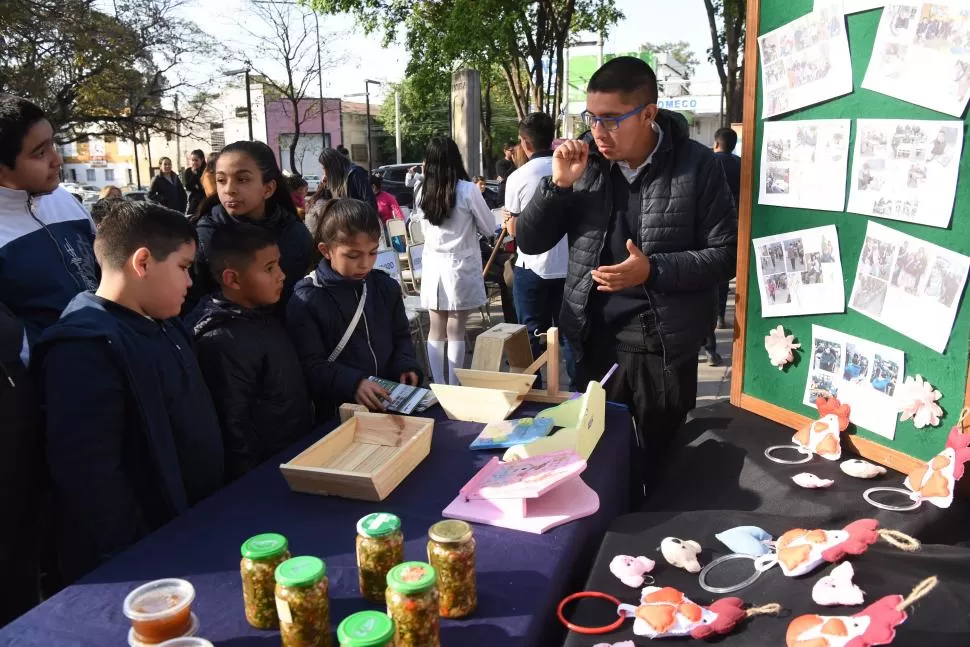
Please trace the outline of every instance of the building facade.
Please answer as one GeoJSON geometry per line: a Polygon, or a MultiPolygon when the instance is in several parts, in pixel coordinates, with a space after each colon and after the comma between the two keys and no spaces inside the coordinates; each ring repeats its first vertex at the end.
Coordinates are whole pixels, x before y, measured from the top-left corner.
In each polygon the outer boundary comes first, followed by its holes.
{"type": "Polygon", "coordinates": [[[295,172],[304,175],[322,175],[322,168],[319,162],[319,155],[323,148],[339,146],[343,141],[341,134],[341,100],[334,98],[323,98],[323,122],[320,117],[320,99],[308,98],[300,101],[294,118],[292,103],[285,99],[267,101],[265,115],[267,142],[273,150],[282,169],[286,172],[295,172]],[[295,135],[295,123],[299,122],[301,132],[294,151],[295,165],[290,164],[290,147],[295,135]]]}

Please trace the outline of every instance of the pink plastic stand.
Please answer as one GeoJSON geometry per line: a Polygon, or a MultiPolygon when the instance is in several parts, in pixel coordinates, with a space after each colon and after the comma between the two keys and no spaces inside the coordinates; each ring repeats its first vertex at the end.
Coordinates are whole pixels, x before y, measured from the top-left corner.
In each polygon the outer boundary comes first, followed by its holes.
{"type": "Polygon", "coordinates": [[[510,463],[502,463],[496,456],[461,490],[458,496],[443,512],[442,516],[540,534],[570,521],[591,515],[599,509],[599,499],[597,493],[584,483],[579,475],[586,467],[586,462],[572,450],[565,450],[510,463]]]}

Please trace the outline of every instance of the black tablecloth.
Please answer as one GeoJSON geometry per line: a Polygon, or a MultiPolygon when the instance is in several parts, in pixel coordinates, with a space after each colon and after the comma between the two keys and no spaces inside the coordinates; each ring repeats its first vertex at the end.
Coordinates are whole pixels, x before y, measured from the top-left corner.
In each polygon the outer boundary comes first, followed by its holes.
{"type": "MultiPolygon", "coordinates": [[[[956,544],[970,540],[970,501],[958,498],[948,510],[942,510],[928,503],[911,512],[890,512],[877,509],[863,499],[863,492],[870,487],[902,487],[905,475],[891,470],[876,479],[859,479],[847,476],[839,468],[840,461],[829,461],[818,457],[799,465],[781,465],[768,460],[763,453],[768,446],[790,444],[793,430],[724,402],[695,411],[692,418],[678,433],[661,476],[640,509],[646,511],[732,510],[777,514],[806,519],[815,527],[836,528],[862,517],[877,518],[882,525],[916,535],[924,543],[956,544]],[[810,490],[796,486],[790,477],[801,472],[810,472],[820,477],[837,481],[831,488],[810,490]]],[[[779,452],[778,456],[790,458],[795,452],[779,452]]],[[[844,451],[842,460],[858,457],[844,451]]],[[[902,495],[896,495],[893,502],[902,502],[902,495]]]]}
{"type": "MultiPolygon", "coordinates": [[[[279,632],[253,630],[244,619],[239,571],[240,543],[260,532],[279,532],[288,536],[292,553],[316,555],[326,560],[330,576],[331,616],[335,624],[355,611],[380,607],[366,604],[358,595],[354,544],[356,520],[376,510],[393,512],[403,519],[406,559],[426,559],[427,530],[470,478],[494,453],[468,451],[468,446],[483,425],[447,421],[438,407],[428,413],[437,418],[431,453],[386,501],[379,504],[290,492],[277,466],[319,438],[319,433],[205,501],[99,569],[0,631],[0,644],[18,646],[92,646],[124,645],[129,623],[121,612],[123,597],[138,584],[160,577],[183,577],[193,582],[198,595],[192,608],[201,620],[200,634],[222,647],[279,645],[279,632]]],[[[544,645],[561,643],[563,632],[554,619],[555,604],[565,593],[582,585],[593,555],[611,519],[629,510],[629,457],[634,441],[627,409],[608,404],[606,430],[582,478],[600,495],[600,512],[539,536],[477,524],[479,609],[469,620],[442,622],[442,643],[449,646],[544,645]]],[[[540,407],[525,405],[515,415],[533,415],[540,407]]]]}
{"type": "MultiPolygon", "coordinates": [[[[675,586],[698,604],[709,604],[718,597],[737,596],[750,605],[779,602],[785,609],[779,617],[765,616],[745,620],[735,633],[724,638],[718,644],[751,647],[783,646],[789,621],[802,614],[852,615],[865,607],[820,607],[811,600],[811,589],[815,582],[834,568],[831,564],[800,578],[786,578],[776,566],[747,588],[724,596],[710,594],[698,586],[698,576],[668,565],[656,549],[664,537],[671,536],[697,540],[702,546],[701,564],[729,552],[713,535],[735,525],[756,525],[777,536],[793,527],[790,517],[719,510],[709,511],[636,513],[620,517],[610,526],[584,590],[607,592],[630,604],[637,604],[640,590],[625,586],[609,572],[609,563],[616,554],[644,555],[658,562],[653,574],[659,586],[675,586]]],[[[926,544],[916,553],[905,553],[880,540],[863,555],[852,558],[856,582],[865,593],[866,606],[885,595],[907,595],[923,578],[936,574],[941,581],[935,590],[908,610],[909,618],[898,630],[894,647],[965,647],[970,644],[970,549],[926,544]]],[[[566,611],[573,623],[591,626],[605,626],[616,619],[616,610],[603,600],[583,600],[566,611]]],[[[587,647],[602,642],[610,643],[634,639],[637,645],[649,645],[649,639],[632,634],[632,621],[627,621],[620,631],[601,636],[585,636],[571,632],[565,643],[566,647],[587,647]]],[[[751,561],[737,560],[715,570],[713,585],[727,586],[744,580],[750,573],[751,561]]]]}

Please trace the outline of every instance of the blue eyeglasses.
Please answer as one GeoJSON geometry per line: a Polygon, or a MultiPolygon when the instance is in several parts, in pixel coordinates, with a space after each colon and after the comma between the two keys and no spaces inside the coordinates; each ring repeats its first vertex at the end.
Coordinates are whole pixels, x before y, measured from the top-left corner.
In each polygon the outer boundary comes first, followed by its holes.
{"type": "Polygon", "coordinates": [[[597,124],[603,126],[607,131],[612,132],[617,130],[622,122],[642,112],[649,104],[644,104],[631,111],[618,117],[599,117],[586,110],[579,114],[583,121],[590,130],[594,130],[597,124]]]}

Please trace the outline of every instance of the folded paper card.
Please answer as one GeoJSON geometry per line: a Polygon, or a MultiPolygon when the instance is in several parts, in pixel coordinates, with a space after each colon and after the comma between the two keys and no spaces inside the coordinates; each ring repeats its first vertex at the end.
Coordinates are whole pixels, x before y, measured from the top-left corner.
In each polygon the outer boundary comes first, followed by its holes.
{"type": "Polygon", "coordinates": [[[599,496],[581,480],[580,475],[586,468],[586,461],[572,450],[564,450],[507,463],[495,457],[480,470],[460,491],[458,496],[443,512],[443,516],[539,534],[564,523],[593,514],[599,509],[599,496]]]}
{"type": "Polygon", "coordinates": [[[504,456],[505,461],[537,456],[565,449],[572,449],[585,460],[589,458],[605,429],[605,410],[606,402],[605,391],[599,382],[591,381],[582,397],[570,400],[539,413],[536,419],[550,419],[556,427],[563,428],[546,438],[539,439],[527,445],[517,445],[508,449],[504,456]]]}
{"type": "Polygon", "coordinates": [[[486,425],[483,431],[470,445],[470,449],[493,449],[506,448],[521,444],[528,444],[540,438],[548,436],[553,427],[553,420],[541,418],[522,418],[522,419],[503,421],[486,425]]]}

